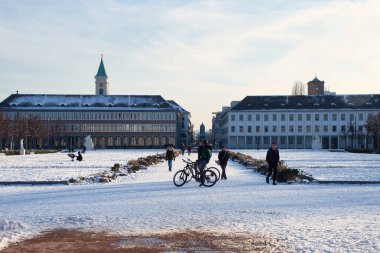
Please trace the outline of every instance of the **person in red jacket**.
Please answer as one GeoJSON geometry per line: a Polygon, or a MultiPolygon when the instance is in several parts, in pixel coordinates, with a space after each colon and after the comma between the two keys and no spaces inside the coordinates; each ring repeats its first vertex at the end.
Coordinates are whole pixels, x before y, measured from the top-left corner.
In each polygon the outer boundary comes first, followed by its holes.
{"type": "Polygon", "coordinates": [[[189,157],[191,155],[192,147],[191,145],[188,145],[187,149],[189,157]]]}

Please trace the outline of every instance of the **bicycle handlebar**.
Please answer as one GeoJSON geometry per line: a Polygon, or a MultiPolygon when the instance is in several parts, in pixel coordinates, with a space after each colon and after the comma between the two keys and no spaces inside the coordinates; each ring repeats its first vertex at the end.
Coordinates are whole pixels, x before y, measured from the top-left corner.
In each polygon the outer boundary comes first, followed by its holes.
{"type": "Polygon", "coordinates": [[[196,162],[191,161],[188,157],[187,160],[182,159],[182,161],[188,164],[193,164],[196,162]]]}

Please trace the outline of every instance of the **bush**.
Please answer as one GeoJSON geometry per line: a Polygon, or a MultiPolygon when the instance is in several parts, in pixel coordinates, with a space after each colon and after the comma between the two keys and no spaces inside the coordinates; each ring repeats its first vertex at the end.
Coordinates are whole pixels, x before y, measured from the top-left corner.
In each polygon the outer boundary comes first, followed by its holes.
{"type": "Polygon", "coordinates": [[[297,169],[281,169],[283,170],[278,170],[277,177],[278,182],[284,182],[295,181],[299,174],[299,170],[297,169]]]}
{"type": "Polygon", "coordinates": [[[134,172],[138,171],[140,168],[138,160],[130,160],[129,159],[128,164],[132,170],[134,172]]]}
{"type": "Polygon", "coordinates": [[[117,163],[116,164],[115,163],[113,167],[111,167],[111,171],[115,172],[119,172],[120,170],[120,165],[121,164],[117,163]]]}
{"type": "Polygon", "coordinates": [[[34,154],[41,154],[56,153],[62,151],[60,150],[51,150],[47,149],[49,150],[36,150],[35,149],[34,154]]]}

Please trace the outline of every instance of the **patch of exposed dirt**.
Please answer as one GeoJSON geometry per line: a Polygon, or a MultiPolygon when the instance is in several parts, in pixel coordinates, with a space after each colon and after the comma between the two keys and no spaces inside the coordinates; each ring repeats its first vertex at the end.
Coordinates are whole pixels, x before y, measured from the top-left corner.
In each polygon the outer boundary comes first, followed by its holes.
{"type": "Polygon", "coordinates": [[[58,229],[45,232],[38,236],[12,245],[0,252],[5,253],[18,253],[22,252],[35,253],[66,253],[70,252],[85,253],[108,253],[131,252],[156,253],[157,252],[256,252],[287,252],[282,247],[278,246],[276,242],[267,237],[242,234],[218,234],[203,232],[187,231],[146,235],[130,235],[126,236],[120,235],[112,235],[104,233],[88,232],[77,230],[58,229]]]}

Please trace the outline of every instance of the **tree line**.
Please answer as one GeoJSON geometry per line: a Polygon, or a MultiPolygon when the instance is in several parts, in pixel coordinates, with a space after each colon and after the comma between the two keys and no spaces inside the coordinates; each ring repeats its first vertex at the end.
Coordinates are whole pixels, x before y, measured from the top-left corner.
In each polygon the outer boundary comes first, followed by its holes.
{"type": "Polygon", "coordinates": [[[59,121],[55,121],[43,120],[39,116],[33,115],[21,116],[18,112],[13,120],[6,117],[3,113],[0,113],[0,148],[3,149],[7,148],[12,150],[19,147],[20,141],[22,139],[24,139],[24,144],[25,148],[31,149],[35,149],[44,147],[47,148],[54,146],[54,138],[61,137],[66,135],[63,123],[59,121]]]}

